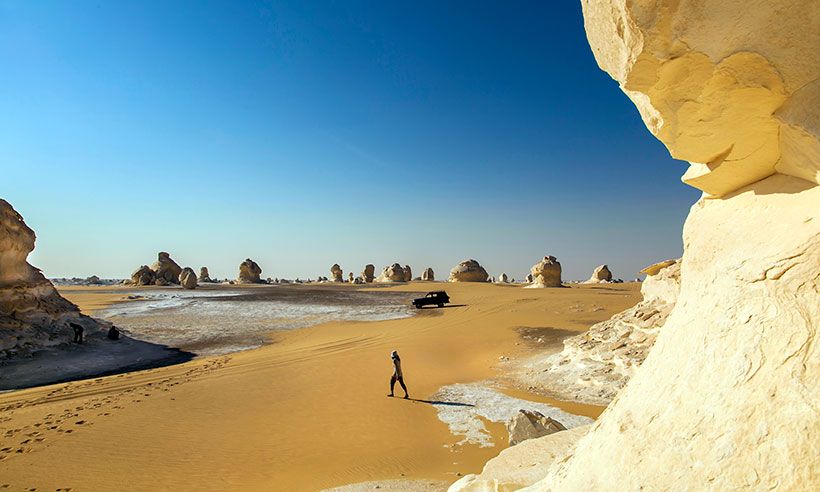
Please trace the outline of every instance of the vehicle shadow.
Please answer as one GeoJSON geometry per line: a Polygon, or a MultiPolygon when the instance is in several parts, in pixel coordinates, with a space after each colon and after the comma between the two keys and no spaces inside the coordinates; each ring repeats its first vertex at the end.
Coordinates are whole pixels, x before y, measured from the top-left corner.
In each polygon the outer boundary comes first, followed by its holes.
{"type": "Polygon", "coordinates": [[[450,308],[465,307],[468,305],[464,304],[451,304],[449,305],[443,306],[440,308],[436,306],[424,306],[418,309],[422,310],[427,309],[443,309],[450,308]]]}

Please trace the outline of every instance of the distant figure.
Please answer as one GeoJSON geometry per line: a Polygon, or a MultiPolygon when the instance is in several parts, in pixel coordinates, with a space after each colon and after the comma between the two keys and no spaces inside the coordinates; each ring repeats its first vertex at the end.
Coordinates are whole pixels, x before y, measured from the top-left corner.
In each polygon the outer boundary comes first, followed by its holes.
{"type": "Polygon", "coordinates": [[[392,362],[394,367],[394,371],[390,383],[390,392],[389,397],[394,397],[394,388],[396,381],[398,381],[405,393],[404,399],[406,399],[409,397],[407,388],[403,380],[403,375],[401,367],[401,361],[397,351],[392,351],[391,356],[392,362]]]}
{"type": "Polygon", "coordinates": [[[83,343],[83,337],[84,327],[78,324],[70,322],[69,325],[73,329],[74,333],[73,342],[81,344],[83,343]]]}
{"type": "Polygon", "coordinates": [[[118,340],[120,335],[120,333],[118,329],[113,325],[112,325],[108,332],[107,337],[108,339],[113,340],[118,340]]]}

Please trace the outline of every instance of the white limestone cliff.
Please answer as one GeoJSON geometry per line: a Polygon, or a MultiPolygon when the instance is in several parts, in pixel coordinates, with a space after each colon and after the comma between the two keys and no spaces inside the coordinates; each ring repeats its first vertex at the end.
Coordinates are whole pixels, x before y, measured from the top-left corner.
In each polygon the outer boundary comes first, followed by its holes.
{"type": "Polygon", "coordinates": [[[755,2],[736,0],[582,0],[586,31],[596,59],[637,106],[648,129],[665,144],[674,157],[691,162],[682,180],[706,193],[691,209],[684,226],[679,298],[645,361],[597,422],[572,450],[553,462],[545,477],[527,490],[817,490],[820,486],[820,415],[817,404],[820,382],[817,329],[820,324],[820,103],[820,13],[814,0],[755,2]]]}

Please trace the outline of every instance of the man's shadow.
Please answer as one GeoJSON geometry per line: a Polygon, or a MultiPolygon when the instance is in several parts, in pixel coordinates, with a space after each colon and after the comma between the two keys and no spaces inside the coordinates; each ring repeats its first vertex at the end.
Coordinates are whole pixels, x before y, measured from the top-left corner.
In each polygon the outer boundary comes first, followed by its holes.
{"type": "Polygon", "coordinates": [[[462,407],[475,407],[475,405],[467,403],[455,402],[435,400],[427,400],[411,398],[406,398],[407,401],[411,401],[433,405],[447,406],[462,407]]]}

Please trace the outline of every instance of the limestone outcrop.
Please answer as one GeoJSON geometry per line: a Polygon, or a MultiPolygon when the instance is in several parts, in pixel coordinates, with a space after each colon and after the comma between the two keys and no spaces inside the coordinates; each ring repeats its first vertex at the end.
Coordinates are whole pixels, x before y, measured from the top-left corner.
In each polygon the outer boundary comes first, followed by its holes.
{"type": "Polygon", "coordinates": [[[538,438],[530,439],[501,451],[498,456],[488,461],[480,474],[468,474],[453,484],[447,492],[501,492],[514,491],[534,484],[543,479],[555,461],[564,457],[589,430],[592,425],[585,425],[538,438]]]}
{"type": "Polygon", "coordinates": [[[403,269],[404,269],[404,281],[409,283],[412,279],[412,271],[410,266],[409,265],[405,265],[403,269]]]}
{"type": "Polygon", "coordinates": [[[236,282],[240,284],[262,283],[261,277],[262,270],[257,263],[250,259],[246,259],[239,265],[239,274],[236,282]]]}
{"type": "Polygon", "coordinates": [[[376,278],[375,282],[379,283],[383,283],[404,282],[406,277],[405,274],[404,269],[399,263],[395,263],[388,267],[385,267],[380,275],[376,278]]]}
{"type": "Polygon", "coordinates": [[[503,273],[499,276],[497,281],[500,283],[508,283],[509,281],[508,277],[506,273],[503,273]]]}
{"type": "Polygon", "coordinates": [[[452,269],[447,282],[487,282],[489,278],[487,271],[474,259],[469,259],[461,262],[452,269]]]}
{"type": "Polygon", "coordinates": [[[590,278],[585,283],[599,283],[608,282],[612,281],[612,274],[607,265],[600,265],[594,269],[590,278]]]}
{"type": "Polygon", "coordinates": [[[641,286],[643,300],[635,306],[617,314],[608,320],[593,325],[588,332],[563,340],[564,348],[560,353],[531,361],[524,378],[531,388],[556,395],[563,399],[599,405],[607,405],[624,386],[644,361],[676,303],[680,284],[680,261],[668,260],[660,270],[654,266],[644,269],[654,271],[641,286]]]}
{"type": "Polygon", "coordinates": [[[818,352],[820,266],[820,118],[820,37],[816,1],[750,2],[734,0],[636,2],[623,0],[583,0],[586,32],[598,64],[618,81],[623,91],[635,102],[648,128],[667,146],[674,157],[691,161],[683,181],[707,193],[691,209],[684,226],[679,298],[645,361],[592,429],[568,455],[554,462],[545,479],[533,486],[533,490],[607,490],[615,484],[622,490],[752,489],[815,490],[820,487],[817,444],[820,434],[816,395],[820,394],[820,359],[818,352]]]}
{"type": "Polygon", "coordinates": [[[554,256],[546,256],[531,268],[531,274],[533,279],[527,288],[539,288],[562,287],[561,270],[561,265],[554,256]]]}
{"type": "Polygon", "coordinates": [[[143,286],[148,285],[154,285],[156,278],[156,274],[148,265],[143,265],[140,267],[131,274],[131,283],[135,285],[143,286]]]}
{"type": "Polygon", "coordinates": [[[183,288],[188,289],[195,289],[198,283],[198,279],[193,269],[189,267],[182,268],[179,278],[179,283],[183,288]]]}
{"type": "Polygon", "coordinates": [[[521,409],[506,425],[509,437],[509,446],[514,446],[526,440],[541,437],[561,431],[565,431],[566,427],[559,422],[536,411],[521,409]]]}
{"type": "Polygon", "coordinates": [[[166,252],[159,252],[157,261],[152,265],[151,269],[154,271],[157,285],[179,284],[179,279],[182,269],[170,256],[170,254],[166,252]]]}
{"type": "Polygon", "coordinates": [[[335,264],[330,267],[331,279],[334,282],[344,282],[343,276],[343,272],[341,268],[338,264],[335,264]]]}
{"type": "Polygon", "coordinates": [[[42,348],[71,342],[73,331],[67,323],[77,323],[84,327],[86,337],[108,329],[92,318],[82,315],[77,306],[60,296],[52,284],[40,271],[27,262],[28,255],[34,249],[36,237],[34,231],[27,226],[22,217],[7,201],[0,199],[0,359],[26,354],[42,348]]]}
{"type": "Polygon", "coordinates": [[[421,280],[426,281],[434,281],[435,277],[434,272],[432,268],[428,267],[423,272],[421,278],[421,280]]]}
{"type": "Polygon", "coordinates": [[[208,268],[204,266],[200,268],[200,272],[198,278],[198,282],[203,283],[210,283],[215,282],[210,278],[208,268]]]}
{"type": "Polygon", "coordinates": [[[534,279],[534,276],[530,273],[525,276],[525,283],[533,283],[534,279]]]}
{"type": "Polygon", "coordinates": [[[361,276],[364,283],[372,283],[375,279],[375,266],[372,264],[367,264],[362,272],[361,276]]]}

